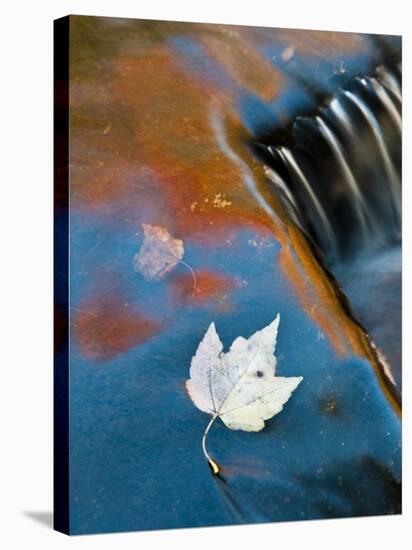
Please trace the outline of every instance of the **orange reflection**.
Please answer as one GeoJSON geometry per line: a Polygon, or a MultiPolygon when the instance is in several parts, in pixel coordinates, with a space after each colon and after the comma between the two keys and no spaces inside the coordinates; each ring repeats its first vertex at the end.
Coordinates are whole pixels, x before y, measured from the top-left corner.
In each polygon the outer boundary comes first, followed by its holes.
{"type": "Polygon", "coordinates": [[[175,273],[171,278],[171,290],[174,300],[180,303],[186,304],[201,305],[209,301],[224,298],[236,285],[236,280],[220,273],[205,270],[201,270],[195,272],[196,278],[196,285],[194,288],[193,276],[189,273],[175,273]]]}
{"type": "Polygon", "coordinates": [[[77,343],[82,354],[87,358],[102,361],[110,359],[127,350],[146,341],[162,329],[162,323],[142,315],[135,307],[128,304],[118,296],[103,296],[82,303],[74,312],[74,317],[72,325],[77,343]]]}
{"type": "MultiPolygon", "coordinates": [[[[348,315],[323,269],[314,257],[302,234],[287,219],[265,178],[261,165],[246,147],[248,136],[237,115],[238,89],[258,96],[262,101],[273,100],[284,90],[285,80],[277,69],[269,64],[255,46],[265,44],[268,32],[276,32],[277,39],[289,49],[286,58],[296,51],[325,60],[341,52],[366,52],[367,37],[345,33],[275,30],[204,25],[184,26],[178,23],[150,24],[137,21],[123,42],[124,27],[112,28],[108,37],[103,28],[88,29],[86,25],[100,25],[95,21],[81,21],[75,17],[72,21],[72,43],[75,53],[71,69],[70,97],[72,117],[70,159],[71,203],[74,208],[98,209],[101,216],[135,228],[144,223],[164,226],[184,240],[195,240],[205,246],[219,247],[241,228],[274,236],[281,244],[280,265],[306,312],[328,337],[338,354],[355,353],[370,360],[386,393],[385,379],[376,354],[362,330],[348,315]],[[221,85],[191,71],[166,40],[172,35],[186,35],[199,41],[223,71],[230,76],[234,86],[221,85]]],[[[90,304],[75,316],[75,328],[80,347],[87,356],[105,359],[144,341],[160,329],[159,323],[109,301],[90,304]]],[[[217,273],[198,272],[198,291],[192,295],[192,276],[173,275],[172,288],[177,299],[186,303],[201,304],[230,290],[232,284],[217,273]]]]}

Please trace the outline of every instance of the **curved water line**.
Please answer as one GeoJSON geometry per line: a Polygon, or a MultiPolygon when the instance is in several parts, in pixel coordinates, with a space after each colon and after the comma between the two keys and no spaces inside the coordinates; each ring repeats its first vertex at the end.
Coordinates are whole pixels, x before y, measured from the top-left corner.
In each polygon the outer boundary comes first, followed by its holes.
{"type": "Polygon", "coordinates": [[[353,203],[356,214],[360,224],[363,242],[366,242],[371,225],[366,205],[362,196],[358,185],[352,171],[349,166],[345,158],[340,145],[336,137],[332,131],[320,116],[316,116],[315,118],[321,133],[326,141],[329,145],[342,171],[346,181],[354,199],[353,203]]]}
{"type": "Polygon", "coordinates": [[[376,79],[372,78],[357,80],[367,89],[368,82],[371,86],[379,99],[386,109],[390,117],[393,121],[400,135],[402,131],[402,122],[400,114],[398,110],[390,96],[383,86],[376,79]]]}
{"type": "Polygon", "coordinates": [[[242,175],[247,188],[258,203],[276,224],[280,224],[280,219],[276,216],[274,212],[260,192],[254,180],[253,174],[246,162],[231,148],[227,140],[221,114],[219,110],[215,109],[211,109],[209,116],[209,121],[212,128],[218,144],[221,150],[239,169],[242,175]]]}
{"type": "Polygon", "coordinates": [[[374,136],[383,160],[388,179],[389,185],[391,191],[390,195],[392,200],[395,219],[397,223],[400,223],[401,213],[400,181],[389,155],[385,142],[379,129],[379,125],[377,119],[367,105],[366,105],[351,92],[346,90],[344,94],[362,113],[374,136]]]}
{"type": "Polygon", "coordinates": [[[281,157],[286,165],[290,167],[305,189],[322,223],[333,254],[336,258],[338,248],[334,233],[330,223],[321,204],[313,190],[309,182],[303,173],[293,155],[287,148],[281,146],[278,150],[281,157]]]}

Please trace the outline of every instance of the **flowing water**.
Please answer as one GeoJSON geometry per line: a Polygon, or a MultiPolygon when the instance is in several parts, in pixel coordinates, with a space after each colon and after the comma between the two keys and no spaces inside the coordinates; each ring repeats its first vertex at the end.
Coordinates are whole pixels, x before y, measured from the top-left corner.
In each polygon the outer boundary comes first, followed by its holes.
{"type": "Polygon", "coordinates": [[[380,66],[373,77],[356,77],[323,104],[314,116],[297,118],[291,131],[293,142],[291,146],[277,145],[269,142],[259,145],[259,152],[264,155],[267,176],[273,184],[288,214],[317,249],[329,270],[334,274],[350,301],[354,314],[370,333],[378,346],[382,361],[388,360],[397,384],[401,385],[401,99],[400,67],[395,65],[392,69],[380,66]]]}

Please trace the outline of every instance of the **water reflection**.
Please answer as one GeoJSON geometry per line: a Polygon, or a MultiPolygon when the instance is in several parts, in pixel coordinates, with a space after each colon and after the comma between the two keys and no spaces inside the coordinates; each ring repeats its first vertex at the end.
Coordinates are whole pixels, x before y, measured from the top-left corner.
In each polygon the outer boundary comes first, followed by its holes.
{"type": "MultiPolygon", "coordinates": [[[[359,97],[374,93],[380,105],[377,118],[386,135],[398,133],[397,77],[386,72],[378,84],[372,79],[357,83],[355,91],[345,86],[350,76],[371,74],[382,55],[374,40],[364,35],[82,17],[71,17],[70,280],[72,338],[70,351],[71,531],[76,533],[197,526],[391,512],[399,509],[399,495],[393,486],[400,483],[400,424],[395,402],[369,337],[350,314],[310,243],[311,234],[301,220],[316,226],[317,244],[341,254],[347,229],[341,215],[329,211],[337,203],[367,240],[371,228],[369,199],[354,206],[355,195],[366,196],[358,187],[360,164],[341,160],[344,123],[337,130],[330,113],[296,127],[308,150],[315,140],[325,162],[308,168],[309,160],[292,148],[289,123],[298,115],[318,107],[320,98],[335,93],[340,86],[359,97]],[[210,445],[224,466],[223,479],[214,479],[206,466],[198,443],[208,418],[193,407],[184,389],[191,358],[211,321],[215,321],[226,347],[238,335],[248,336],[267,324],[279,310],[283,324],[278,344],[278,371],[285,376],[300,373],[305,381],[297,398],[259,434],[232,432],[218,422],[210,435],[210,445]],[[185,244],[185,260],[196,272],[197,288],[193,293],[191,274],[181,266],[160,281],[149,282],[133,270],[133,259],[143,240],[142,224],[160,225],[185,244]],[[266,145],[280,145],[280,164],[269,167],[283,185],[281,192],[268,181],[262,162],[249,145],[269,133],[277,138],[266,145]],[[324,182],[328,171],[338,175],[338,184],[323,191],[335,200],[325,201],[316,187],[315,168],[324,182]],[[359,483],[358,469],[371,477],[359,494],[351,489],[359,483]],[[325,161],[333,157],[339,171],[325,161]],[[305,193],[304,206],[296,188],[305,193]]],[[[380,160],[374,169],[382,181],[397,169],[399,153],[391,141],[386,160],[370,114],[368,121],[350,96],[343,95],[338,105],[351,124],[353,110],[359,110],[357,120],[380,160]]],[[[376,202],[388,219],[395,220],[396,200],[376,202]]],[[[386,40],[399,48],[396,36],[386,40]]]]}

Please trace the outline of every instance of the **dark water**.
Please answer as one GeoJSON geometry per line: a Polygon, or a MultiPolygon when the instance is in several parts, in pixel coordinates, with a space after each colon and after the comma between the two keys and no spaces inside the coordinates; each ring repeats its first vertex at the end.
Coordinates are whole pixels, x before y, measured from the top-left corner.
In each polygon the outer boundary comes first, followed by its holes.
{"type": "Polygon", "coordinates": [[[354,314],[372,336],[399,387],[401,383],[401,83],[399,58],[391,69],[379,66],[374,77],[354,77],[323,104],[314,116],[297,118],[292,129],[292,147],[258,144],[258,148],[271,168],[266,171],[291,218],[305,233],[322,256],[325,263],[335,275],[350,301],[354,314]]]}
{"type": "MultiPolygon", "coordinates": [[[[363,333],[341,305],[311,250],[279,207],[279,194],[263,173],[261,159],[249,153],[248,144],[271,135],[291,150],[290,127],[299,114],[313,115],[323,98],[331,97],[355,75],[370,74],[385,57],[373,36],[359,35],[77,17],[72,19],[70,191],[70,525],[73,534],[117,531],[221,525],[400,513],[401,473],[401,424],[363,333]],[[196,409],[185,391],[190,361],[210,321],[214,321],[226,350],[236,336],[248,336],[272,321],[279,311],[281,317],[277,349],[278,375],[305,377],[285,408],[258,433],[231,431],[217,421],[208,437],[209,450],[222,466],[222,478],[212,476],[201,450],[201,436],[210,418],[196,409]],[[160,224],[185,243],[185,260],[197,273],[198,287],[193,297],[191,274],[181,265],[160,282],[148,282],[133,270],[133,259],[142,242],[142,223],[160,224]]],[[[365,265],[339,247],[339,258],[327,256],[336,276],[356,305],[383,283],[377,274],[392,275],[399,242],[391,236],[365,265]],[[365,292],[354,283],[364,273],[365,292]]],[[[295,220],[315,243],[327,252],[328,233],[319,229],[311,205],[296,208],[295,220]],[[304,225],[299,215],[306,207],[304,225]]],[[[368,306],[358,309],[373,315],[362,322],[377,335],[387,327],[368,306]]],[[[327,213],[338,243],[344,243],[346,228],[337,213],[327,213]]],[[[388,281],[388,300],[396,311],[396,282],[388,281]]],[[[330,194],[348,184],[341,178],[330,182],[330,194]]],[[[398,38],[384,39],[399,49],[398,38]]],[[[323,167],[319,162],[308,174],[323,167]]]]}

